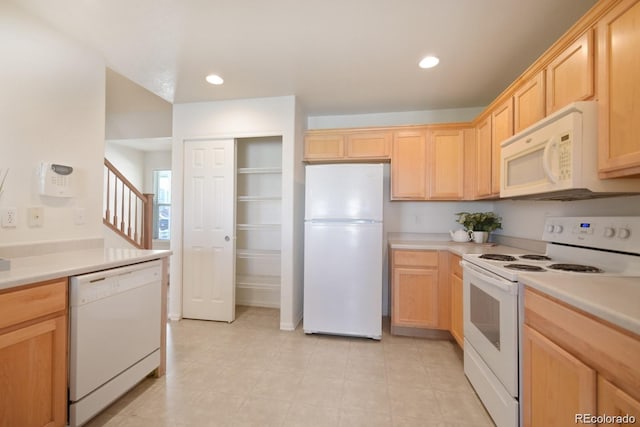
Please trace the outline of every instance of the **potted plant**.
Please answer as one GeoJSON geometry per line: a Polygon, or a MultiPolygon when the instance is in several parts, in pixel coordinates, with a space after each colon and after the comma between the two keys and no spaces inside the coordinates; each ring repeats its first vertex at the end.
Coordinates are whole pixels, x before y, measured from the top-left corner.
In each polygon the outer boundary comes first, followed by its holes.
{"type": "Polygon", "coordinates": [[[457,222],[463,225],[467,230],[472,232],[473,240],[477,243],[485,243],[488,239],[489,233],[497,229],[501,229],[501,222],[502,218],[493,212],[475,212],[471,213],[467,212],[461,212],[456,214],[457,216],[457,222]]]}

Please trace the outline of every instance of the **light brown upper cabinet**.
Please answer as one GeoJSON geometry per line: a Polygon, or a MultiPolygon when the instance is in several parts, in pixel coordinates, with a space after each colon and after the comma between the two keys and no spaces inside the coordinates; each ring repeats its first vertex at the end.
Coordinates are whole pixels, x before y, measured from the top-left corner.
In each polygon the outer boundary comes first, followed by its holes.
{"type": "Polygon", "coordinates": [[[344,158],[344,143],[345,137],[343,134],[319,132],[315,133],[308,132],[305,136],[305,153],[304,158],[309,161],[322,160],[339,160],[344,158]]]}
{"type": "Polygon", "coordinates": [[[594,51],[593,30],[588,30],[571,45],[558,55],[546,68],[546,113],[550,114],[572,102],[591,98],[594,93],[594,51]]]}
{"type": "Polygon", "coordinates": [[[440,125],[402,130],[394,132],[391,166],[391,200],[460,200],[465,198],[465,186],[470,187],[469,182],[465,180],[465,176],[469,176],[465,167],[470,162],[465,162],[465,147],[472,143],[474,138],[473,128],[459,124],[452,125],[440,125]]]}
{"type": "Polygon", "coordinates": [[[513,97],[509,97],[502,104],[497,106],[492,112],[492,164],[491,168],[492,180],[492,195],[499,196],[500,190],[500,161],[501,143],[510,137],[514,135],[513,118],[513,97]]]}
{"type": "Polygon", "coordinates": [[[428,153],[427,160],[429,175],[429,193],[428,198],[432,200],[455,200],[464,198],[464,182],[465,130],[461,129],[439,129],[435,128],[430,130],[429,134],[428,153]]]}
{"type": "Polygon", "coordinates": [[[621,2],[600,19],[597,27],[598,53],[599,136],[599,171],[601,178],[608,178],[628,176],[640,176],[640,77],[640,3],[636,0],[626,0],[621,2]]]}
{"type": "Polygon", "coordinates": [[[479,198],[492,197],[492,175],[493,163],[492,159],[493,155],[492,138],[492,115],[487,115],[476,124],[476,150],[475,197],[479,198]]]}
{"type": "Polygon", "coordinates": [[[391,200],[424,200],[427,195],[427,163],[426,159],[427,151],[427,129],[417,129],[394,131],[391,164],[391,200]]]}
{"type": "Polygon", "coordinates": [[[528,127],[545,117],[545,98],[544,75],[544,71],[540,71],[533,77],[516,89],[513,96],[514,102],[514,117],[513,132],[516,133],[528,127]]]}
{"type": "Polygon", "coordinates": [[[391,152],[392,136],[392,131],[372,131],[370,132],[360,132],[347,134],[346,147],[346,157],[349,159],[361,159],[374,160],[372,159],[389,160],[391,152]]]}
{"type": "Polygon", "coordinates": [[[362,161],[388,161],[390,157],[392,140],[392,131],[388,130],[366,130],[354,131],[349,130],[341,131],[332,130],[328,131],[321,130],[308,131],[305,136],[305,160],[312,162],[362,161]]]}

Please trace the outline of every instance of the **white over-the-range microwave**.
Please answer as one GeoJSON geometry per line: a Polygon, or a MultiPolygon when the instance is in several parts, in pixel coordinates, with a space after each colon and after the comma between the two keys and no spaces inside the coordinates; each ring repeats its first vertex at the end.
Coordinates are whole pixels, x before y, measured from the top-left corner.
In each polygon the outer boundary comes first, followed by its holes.
{"type": "Polygon", "coordinates": [[[598,179],[598,120],[597,101],[581,101],[573,103],[554,113],[503,142],[501,146],[501,159],[500,198],[524,198],[544,200],[573,200],[627,194],[640,193],[640,179],[598,179]]]}

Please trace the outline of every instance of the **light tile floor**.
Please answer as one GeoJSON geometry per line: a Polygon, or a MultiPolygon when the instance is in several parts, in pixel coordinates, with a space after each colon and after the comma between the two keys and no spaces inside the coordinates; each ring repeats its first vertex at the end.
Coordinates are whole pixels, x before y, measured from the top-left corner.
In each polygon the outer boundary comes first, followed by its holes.
{"type": "Polygon", "coordinates": [[[492,422],[463,374],[461,355],[452,342],[390,336],[387,324],[380,342],[367,339],[304,334],[301,326],[294,332],[279,331],[279,310],[238,306],[236,321],[231,324],[189,320],[170,323],[168,327],[167,375],[159,379],[147,378],[90,422],[88,426],[174,426],[178,427],[229,426],[493,426],[492,422]]]}

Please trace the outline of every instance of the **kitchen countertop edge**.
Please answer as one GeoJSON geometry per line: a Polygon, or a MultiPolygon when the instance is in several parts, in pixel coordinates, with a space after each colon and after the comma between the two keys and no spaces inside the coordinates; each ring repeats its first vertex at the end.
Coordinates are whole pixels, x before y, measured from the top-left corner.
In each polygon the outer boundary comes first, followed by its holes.
{"type": "Polygon", "coordinates": [[[390,249],[420,250],[446,250],[459,256],[467,254],[502,253],[518,253],[529,252],[524,249],[492,243],[488,244],[479,244],[471,242],[457,242],[450,240],[449,234],[432,234],[404,233],[389,233],[387,240],[390,249]]]}
{"type": "Polygon", "coordinates": [[[560,273],[530,274],[524,273],[519,276],[519,282],[526,286],[541,292],[566,304],[640,336],[640,306],[637,302],[640,298],[640,277],[619,277],[601,276],[597,277],[569,276],[560,273]]]}
{"type": "Polygon", "coordinates": [[[7,290],[30,284],[66,277],[95,272],[168,257],[172,255],[172,250],[148,250],[121,248],[98,248],[86,250],[62,252],[36,256],[11,258],[11,270],[0,272],[0,291],[7,290]]]}

